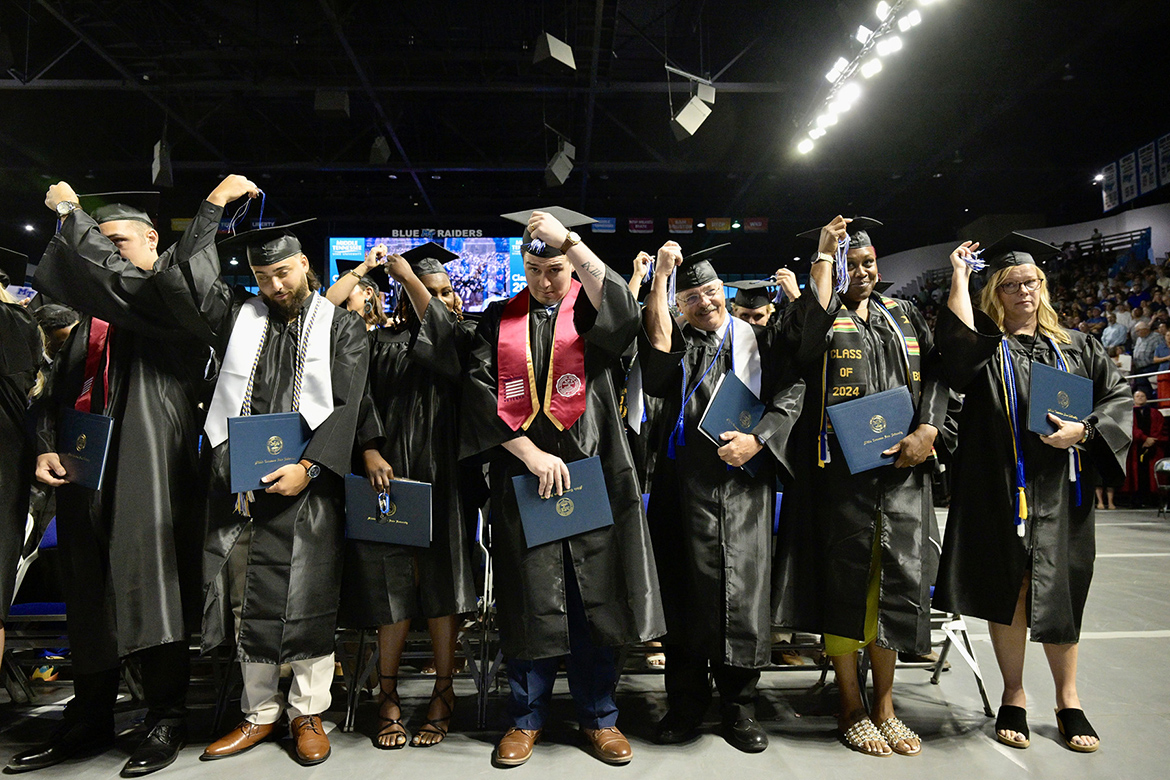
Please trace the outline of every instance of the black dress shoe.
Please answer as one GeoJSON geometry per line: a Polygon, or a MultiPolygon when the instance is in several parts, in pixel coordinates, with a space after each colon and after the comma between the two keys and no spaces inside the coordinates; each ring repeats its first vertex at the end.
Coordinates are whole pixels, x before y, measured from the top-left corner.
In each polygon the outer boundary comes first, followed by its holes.
{"type": "Polygon", "coordinates": [[[112,730],[95,729],[92,725],[84,722],[62,724],[47,742],[17,754],[11,758],[6,766],[6,771],[10,773],[20,773],[49,767],[74,757],[98,754],[111,748],[115,742],[112,730]]]}
{"type": "Polygon", "coordinates": [[[120,773],[122,777],[135,777],[145,775],[163,768],[174,762],[180,750],[184,747],[187,733],[185,724],[172,725],[160,724],[154,727],[139,746],[132,754],[120,773]]]}
{"type": "Polygon", "coordinates": [[[729,744],[744,752],[755,753],[762,752],[768,747],[769,741],[767,734],[761,725],[753,718],[744,718],[737,721],[724,723],[725,737],[729,744]]]}
{"type": "Polygon", "coordinates": [[[669,710],[656,726],[655,741],[659,744],[676,744],[688,741],[696,737],[701,723],[700,719],[689,715],[683,715],[675,710],[669,710]]]}

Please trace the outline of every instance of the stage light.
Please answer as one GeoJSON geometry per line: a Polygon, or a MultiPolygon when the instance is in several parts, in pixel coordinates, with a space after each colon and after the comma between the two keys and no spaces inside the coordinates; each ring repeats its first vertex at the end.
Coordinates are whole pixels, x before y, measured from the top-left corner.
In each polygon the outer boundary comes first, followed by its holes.
{"type": "Polygon", "coordinates": [[[714,86],[712,85],[700,83],[696,83],[696,93],[699,98],[706,103],[712,105],[715,103],[716,97],[716,91],[714,86]]]}
{"type": "Polygon", "coordinates": [[[374,140],[371,146],[369,157],[369,163],[372,165],[383,165],[387,163],[391,155],[389,144],[387,139],[383,135],[378,135],[374,140]]]}
{"type": "Polygon", "coordinates": [[[872,35],[874,33],[863,25],[860,25],[855,35],[856,40],[863,45],[867,43],[872,35]]]}
{"type": "Polygon", "coordinates": [[[849,62],[846,58],[840,57],[833,66],[831,70],[826,75],[826,79],[830,82],[836,82],[840,77],[848,66],[849,62]]]}
{"type": "Polygon", "coordinates": [[[885,37],[878,41],[876,48],[879,56],[887,56],[901,50],[903,45],[901,38],[895,35],[885,37]]]}
{"type": "Polygon", "coordinates": [[[908,32],[913,25],[908,15],[902,17],[898,20],[897,25],[900,31],[904,33],[908,32]]]}
{"type": "Polygon", "coordinates": [[[833,101],[828,104],[827,109],[828,113],[835,115],[839,115],[848,111],[851,107],[851,105],[845,101],[839,99],[833,101]]]}
{"type": "Polygon", "coordinates": [[[877,5],[876,10],[876,14],[881,21],[885,21],[892,9],[889,3],[885,0],[881,0],[877,5]]]}
{"type": "Polygon", "coordinates": [[[704,228],[706,227],[705,222],[698,222],[700,223],[696,223],[696,227],[700,228],[704,228]]]}
{"type": "Polygon", "coordinates": [[[35,232],[36,228],[34,224],[27,223],[23,226],[26,232],[35,232]]]}
{"type": "Polygon", "coordinates": [[[879,59],[873,58],[861,66],[861,73],[864,78],[871,78],[882,70],[882,65],[879,59]]]}
{"type": "Polygon", "coordinates": [[[571,70],[576,70],[575,60],[572,48],[566,43],[546,32],[542,32],[536,41],[534,53],[533,63],[538,64],[547,61],[559,64],[571,70]]]}
{"type": "Polygon", "coordinates": [[[851,106],[855,103],[860,96],[862,91],[860,85],[855,81],[850,81],[842,86],[837,93],[838,98],[846,102],[851,106]]]}
{"type": "Polygon", "coordinates": [[[711,113],[711,108],[697,97],[691,97],[689,101],[685,104],[673,118],[671,125],[677,140],[683,140],[694,135],[702,124],[711,113]]]}
{"type": "Polygon", "coordinates": [[[799,143],[797,147],[797,151],[802,154],[808,154],[814,148],[814,144],[812,140],[806,138],[799,143]]]}
{"type": "Polygon", "coordinates": [[[919,5],[925,6],[932,5],[939,0],[918,0],[919,5]]]}
{"type": "Polygon", "coordinates": [[[813,140],[819,139],[825,135],[827,131],[823,128],[817,127],[809,131],[809,138],[813,140]]]}
{"type": "Polygon", "coordinates": [[[737,220],[736,220],[732,223],[731,227],[734,229],[738,229],[741,227],[741,223],[737,220]]]}
{"type": "Polygon", "coordinates": [[[837,124],[838,118],[835,113],[826,113],[816,117],[816,125],[820,128],[825,128],[837,124]]]}
{"type": "Polygon", "coordinates": [[[238,260],[233,258],[233,259],[229,260],[229,265],[233,266],[237,266],[238,264],[238,260]]]}
{"type": "Polygon", "coordinates": [[[1099,173],[1094,177],[1093,182],[1098,183],[1103,182],[1105,178],[1104,174],[1099,173]]]}
{"type": "Polygon", "coordinates": [[[905,17],[909,22],[911,27],[917,26],[922,20],[921,12],[916,9],[912,9],[905,17]]]}

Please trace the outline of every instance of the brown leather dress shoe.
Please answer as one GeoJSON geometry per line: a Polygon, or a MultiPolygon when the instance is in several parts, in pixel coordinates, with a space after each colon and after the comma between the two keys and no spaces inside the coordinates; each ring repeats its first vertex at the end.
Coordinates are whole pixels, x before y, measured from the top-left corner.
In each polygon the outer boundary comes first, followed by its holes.
{"type": "Polygon", "coordinates": [[[596,757],[604,762],[611,764],[626,764],[632,759],[632,749],[626,737],[615,727],[608,727],[599,729],[581,729],[587,740],[590,751],[596,757]]]}
{"type": "Polygon", "coordinates": [[[503,766],[517,766],[526,762],[531,756],[534,744],[540,740],[542,730],[526,730],[513,727],[504,734],[497,745],[494,758],[496,763],[503,766]]]}
{"type": "Polygon", "coordinates": [[[219,759],[234,756],[249,750],[269,737],[274,730],[276,724],[254,724],[244,719],[233,731],[207,746],[200,758],[205,761],[219,759]]]}
{"type": "Polygon", "coordinates": [[[316,715],[305,715],[293,719],[290,725],[290,731],[295,741],[296,753],[296,758],[301,765],[308,766],[319,764],[325,761],[331,753],[330,743],[326,734],[320,717],[316,715]]]}

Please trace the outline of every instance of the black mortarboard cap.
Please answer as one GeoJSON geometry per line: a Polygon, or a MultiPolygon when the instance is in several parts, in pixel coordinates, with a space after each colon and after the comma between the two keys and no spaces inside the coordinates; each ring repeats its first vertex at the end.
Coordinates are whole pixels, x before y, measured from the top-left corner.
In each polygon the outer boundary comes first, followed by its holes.
{"type": "Polygon", "coordinates": [[[154,227],[154,219],[158,211],[160,193],[156,191],[125,191],[88,194],[78,196],[82,208],[99,224],[114,221],[129,220],[142,222],[154,227]]]}
{"type": "Polygon", "coordinates": [[[780,283],[773,279],[764,280],[747,280],[725,283],[729,286],[737,289],[737,293],[734,299],[733,304],[744,308],[753,309],[762,308],[772,303],[774,298],[774,290],[780,283]]]}
{"type": "Polygon", "coordinates": [[[0,288],[5,288],[10,285],[23,286],[25,282],[28,256],[22,253],[0,247],[0,284],[0,288]]]}
{"type": "MultiPolygon", "coordinates": [[[[873,243],[867,231],[875,227],[881,227],[883,223],[869,217],[857,216],[848,223],[846,228],[850,239],[849,249],[872,247],[873,243]]],[[[798,237],[819,241],[821,226],[813,229],[799,233],[798,237]]]]}
{"type": "Polygon", "coordinates": [[[1006,268],[1019,265],[1035,264],[1059,253],[1059,248],[1054,245],[1017,232],[1012,232],[983,250],[982,255],[987,265],[990,274],[1006,268]]]}
{"type": "Polygon", "coordinates": [[[562,256],[559,247],[550,247],[545,245],[540,252],[532,252],[530,248],[532,238],[527,229],[528,224],[534,211],[539,211],[550,214],[558,220],[565,228],[569,229],[595,223],[596,219],[562,207],[555,206],[531,210],[514,212],[500,215],[502,217],[525,226],[522,241],[522,251],[544,258],[562,256]]]}
{"type": "MultiPolygon", "coordinates": [[[[389,277],[383,265],[367,270],[361,278],[361,283],[374,286],[379,292],[387,290],[389,286],[389,277]]],[[[365,261],[339,260],[337,262],[339,278],[361,265],[365,261]]]]}
{"type": "Polygon", "coordinates": [[[874,284],[873,292],[880,294],[884,293],[894,285],[893,281],[880,280],[874,284]]]}
{"type": "Polygon", "coordinates": [[[684,257],[682,263],[678,266],[675,289],[680,291],[703,285],[719,277],[708,259],[731,244],[725,243],[700,250],[684,257]]]}
{"type": "Polygon", "coordinates": [[[459,255],[434,242],[429,242],[402,253],[402,257],[407,260],[416,276],[445,273],[444,263],[458,259],[459,255]]]}
{"type": "Polygon", "coordinates": [[[42,306],[33,312],[34,316],[42,329],[47,332],[59,329],[75,323],[79,321],[80,315],[74,310],[62,304],[51,303],[42,306]]]}
{"type": "Polygon", "coordinates": [[[247,231],[221,240],[218,246],[222,258],[232,256],[245,258],[250,266],[257,267],[272,265],[291,256],[302,252],[301,244],[291,229],[315,220],[315,217],[283,225],[278,225],[247,231]]]}

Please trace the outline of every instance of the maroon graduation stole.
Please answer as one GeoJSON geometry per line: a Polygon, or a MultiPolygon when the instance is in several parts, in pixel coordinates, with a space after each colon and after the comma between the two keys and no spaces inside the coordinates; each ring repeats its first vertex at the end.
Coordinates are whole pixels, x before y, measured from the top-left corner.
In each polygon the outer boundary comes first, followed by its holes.
{"type": "Polygon", "coordinates": [[[509,300],[505,305],[500,325],[497,346],[498,385],[497,390],[497,414],[513,430],[528,429],[542,408],[559,431],[569,429],[585,411],[584,341],[574,328],[574,306],[582,285],[576,280],[572,280],[569,292],[561,302],[557,315],[543,402],[539,399],[533,363],[528,322],[530,294],[526,287],[509,300]]]}
{"type": "Polygon", "coordinates": [[[110,357],[108,343],[110,324],[95,317],[91,317],[87,346],[84,379],[81,392],[74,405],[76,410],[87,413],[91,413],[93,385],[97,376],[100,363],[104,355],[105,363],[102,373],[103,385],[103,403],[109,405],[109,381],[108,377],[110,357]]]}

